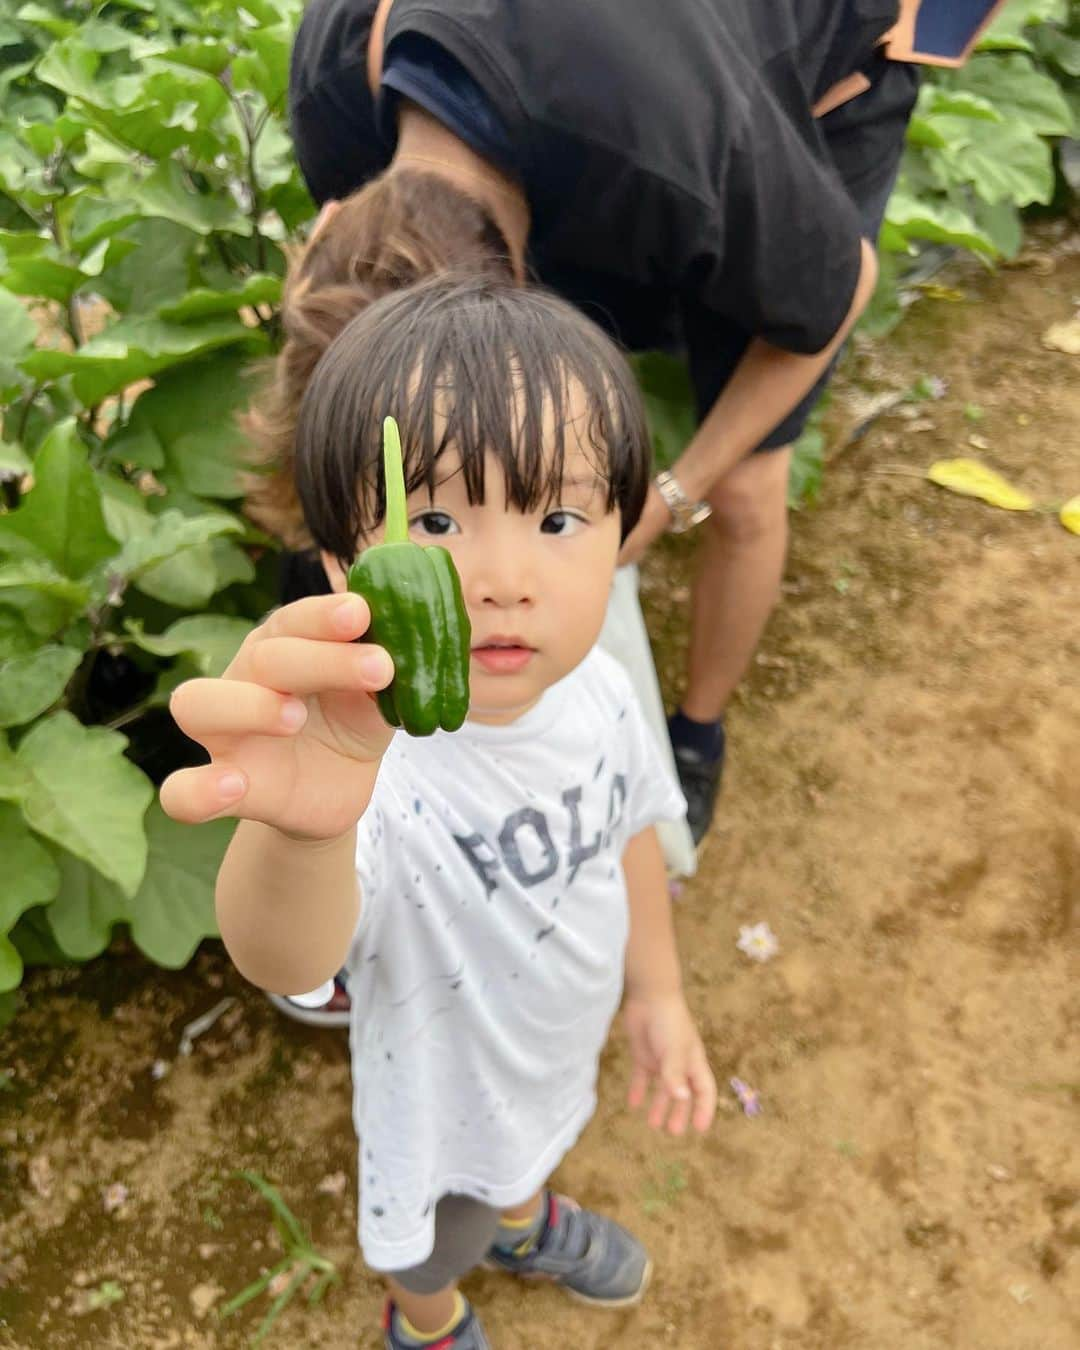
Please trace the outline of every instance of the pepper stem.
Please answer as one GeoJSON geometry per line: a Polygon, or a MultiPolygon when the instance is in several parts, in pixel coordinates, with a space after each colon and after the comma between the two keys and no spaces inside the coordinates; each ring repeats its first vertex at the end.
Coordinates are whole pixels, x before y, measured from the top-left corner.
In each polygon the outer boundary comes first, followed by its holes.
{"type": "Polygon", "coordinates": [[[387,416],[383,422],[384,444],[384,481],[386,501],[384,543],[408,543],[409,534],[401,444],[397,423],[393,417],[387,416]]]}

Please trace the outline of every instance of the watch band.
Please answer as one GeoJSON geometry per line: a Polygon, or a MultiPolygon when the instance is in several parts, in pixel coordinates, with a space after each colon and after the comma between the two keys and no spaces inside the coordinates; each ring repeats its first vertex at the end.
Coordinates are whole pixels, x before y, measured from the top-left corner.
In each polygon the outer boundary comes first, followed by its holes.
{"type": "Polygon", "coordinates": [[[668,532],[677,534],[685,532],[709,517],[712,508],[707,501],[692,502],[686,495],[672,472],[665,470],[656,475],[654,482],[672,516],[672,522],[668,532]]]}

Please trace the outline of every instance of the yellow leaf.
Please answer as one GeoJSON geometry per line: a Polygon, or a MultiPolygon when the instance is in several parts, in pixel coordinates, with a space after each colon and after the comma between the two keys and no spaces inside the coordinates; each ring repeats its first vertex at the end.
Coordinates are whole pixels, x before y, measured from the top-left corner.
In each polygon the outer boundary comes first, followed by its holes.
{"type": "Polygon", "coordinates": [[[1075,534],[1080,535],[1080,494],[1066,502],[1060,509],[1059,518],[1066,529],[1075,534]]]}
{"type": "Polygon", "coordinates": [[[1080,355],[1080,316],[1071,320],[1053,324],[1047,329],[1042,338],[1044,346],[1071,355],[1080,355]]]}
{"type": "Polygon", "coordinates": [[[932,482],[960,495],[975,497],[989,504],[1006,510],[1025,511],[1032,509],[1034,504],[1031,498],[1014,487],[995,471],[975,460],[967,458],[936,461],[927,472],[927,478],[932,482]]]}

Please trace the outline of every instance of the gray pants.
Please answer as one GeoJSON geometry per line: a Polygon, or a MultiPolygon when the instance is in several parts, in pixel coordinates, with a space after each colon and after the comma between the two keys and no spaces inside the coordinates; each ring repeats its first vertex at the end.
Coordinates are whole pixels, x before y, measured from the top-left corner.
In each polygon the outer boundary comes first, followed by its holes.
{"type": "Polygon", "coordinates": [[[431,1255],[421,1264],[402,1271],[390,1272],[388,1276],[412,1294],[429,1295],[457,1282],[460,1278],[480,1264],[491,1246],[501,1218],[501,1212],[468,1196],[447,1194],[438,1201],[435,1211],[435,1239],[431,1255]]]}

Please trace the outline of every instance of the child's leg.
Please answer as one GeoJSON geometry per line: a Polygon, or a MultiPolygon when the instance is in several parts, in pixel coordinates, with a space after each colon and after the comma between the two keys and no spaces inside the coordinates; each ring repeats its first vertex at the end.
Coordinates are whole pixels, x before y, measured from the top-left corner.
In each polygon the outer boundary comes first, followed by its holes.
{"type": "Polygon", "coordinates": [[[465,1312],[464,1302],[457,1290],[457,1280],[481,1263],[490,1248],[500,1221],[499,1211],[466,1196],[447,1195],[437,1203],[435,1215],[435,1243],[431,1255],[421,1265],[387,1276],[391,1297],[399,1315],[404,1319],[403,1330],[415,1339],[448,1335],[465,1312]]]}

